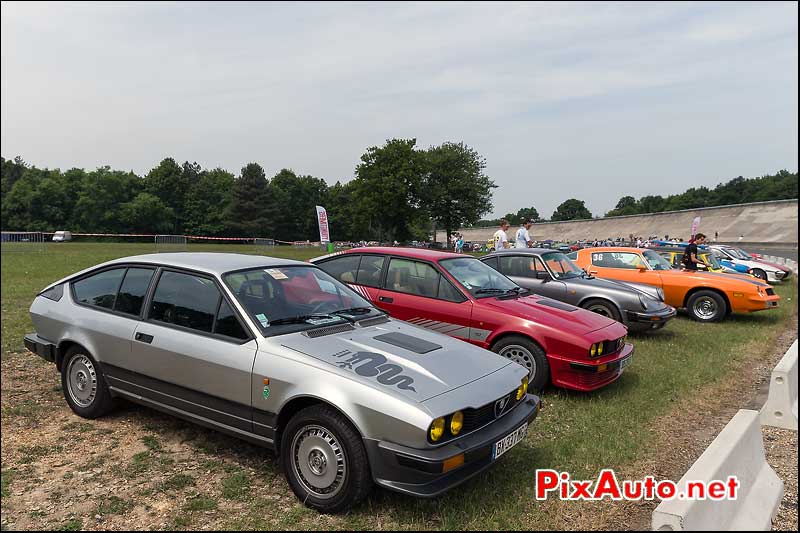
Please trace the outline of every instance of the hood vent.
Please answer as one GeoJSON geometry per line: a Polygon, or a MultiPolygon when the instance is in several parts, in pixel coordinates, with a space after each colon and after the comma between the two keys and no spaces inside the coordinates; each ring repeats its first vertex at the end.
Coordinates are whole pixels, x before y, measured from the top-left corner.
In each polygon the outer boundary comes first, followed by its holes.
{"type": "Polygon", "coordinates": [[[302,335],[311,338],[316,338],[329,335],[356,330],[351,324],[347,323],[348,324],[340,324],[329,326],[311,329],[303,332],[302,335]]]}
{"type": "Polygon", "coordinates": [[[357,322],[359,326],[363,327],[367,327],[381,324],[389,322],[389,318],[384,315],[366,319],[357,322]]]}
{"type": "Polygon", "coordinates": [[[420,354],[424,354],[441,348],[443,346],[401,333],[394,332],[375,336],[374,339],[383,342],[420,354]]]}
{"type": "Polygon", "coordinates": [[[561,310],[569,312],[575,312],[578,308],[569,304],[566,304],[562,302],[550,299],[541,299],[537,301],[538,304],[555,308],[561,310]]]}

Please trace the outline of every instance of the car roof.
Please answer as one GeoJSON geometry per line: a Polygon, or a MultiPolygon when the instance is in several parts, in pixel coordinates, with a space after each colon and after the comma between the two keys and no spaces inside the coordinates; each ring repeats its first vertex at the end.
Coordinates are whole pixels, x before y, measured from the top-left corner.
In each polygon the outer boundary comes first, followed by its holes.
{"type": "Polygon", "coordinates": [[[500,256],[505,254],[518,253],[525,254],[540,255],[544,253],[557,253],[561,252],[557,249],[547,248],[511,248],[506,250],[496,251],[491,253],[483,257],[494,256],[500,256]]]}
{"type": "Polygon", "coordinates": [[[294,260],[257,255],[230,253],[196,252],[180,252],[176,253],[163,253],[149,254],[119,258],[104,264],[109,265],[120,263],[141,263],[168,266],[193,270],[219,275],[232,271],[253,268],[298,265],[311,266],[307,263],[294,260]]]}
{"type": "Polygon", "coordinates": [[[588,250],[584,253],[597,252],[627,252],[640,253],[652,248],[621,247],[593,247],[591,248],[586,248],[578,251],[579,253],[588,250]]]}
{"type": "Polygon", "coordinates": [[[460,254],[439,250],[422,248],[402,247],[362,247],[348,250],[342,253],[367,253],[392,255],[434,261],[450,258],[457,258],[474,257],[467,254],[460,254]]]}

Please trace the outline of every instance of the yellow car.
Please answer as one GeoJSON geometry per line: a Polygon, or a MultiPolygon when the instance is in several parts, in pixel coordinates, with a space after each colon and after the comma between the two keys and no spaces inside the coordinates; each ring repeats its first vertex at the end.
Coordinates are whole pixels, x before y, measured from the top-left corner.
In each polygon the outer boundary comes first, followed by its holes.
{"type": "MultiPolygon", "coordinates": [[[[724,273],[746,275],[745,273],[739,272],[721,265],[717,259],[710,250],[701,250],[698,250],[698,257],[705,265],[705,270],[709,272],[724,273]]],[[[684,248],[676,247],[660,247],[652,249],[655,251],[670,263],[672,267],[680,269],[682,265],[681,261],[684,253],[684,248]]]]}

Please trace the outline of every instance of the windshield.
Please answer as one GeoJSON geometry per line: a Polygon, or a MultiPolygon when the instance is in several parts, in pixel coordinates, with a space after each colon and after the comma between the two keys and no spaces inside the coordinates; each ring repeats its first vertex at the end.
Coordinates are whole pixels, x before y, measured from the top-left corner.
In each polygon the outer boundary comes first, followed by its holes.
{"type": "Polygon", "coordinates": [[[708,252],[704,253],[701,253],[701,257],[711,268],[716,270],[722,268],[716,257],[713,253],[708,252]]]}
{"type": "Polygon", "coordinates": [[[753,257],[748,253],[742,249],[741,248],[737,248],[734,250],[738,253],[737,257],[747,260],[753,260],[753,257]]]}
{"type": "Polygon", "coordinates": [[[222,276],[225,282],[255,323],[260,326],[265,337],[300,331],[318,326],[357,320],[382,313],[361,296],[317,267],[299,265],[233,272],[222,276]]]}
{"type": "Polygon", "coordinates": [[[584,274],[583,270],[581,269],[566,256],[562,253],[554,252],[542,254],[542,259],[553,275],[555,279],[566,279],[580,277],[584,274]]]}
{"type": "Polygon", "coordinates": [[[478,259],[467,257],[441,260],[439,264],[448,272],[468,291],[477,298],[496,296],[522,289],[509,279],[478,259]]]}
{"type": "Polygon", "coordinates": [[[649,249],[643,251],[643,255],[650,266],[653,270],[671,270],[672,266],[664,258],[654,251],[649,249]]]}

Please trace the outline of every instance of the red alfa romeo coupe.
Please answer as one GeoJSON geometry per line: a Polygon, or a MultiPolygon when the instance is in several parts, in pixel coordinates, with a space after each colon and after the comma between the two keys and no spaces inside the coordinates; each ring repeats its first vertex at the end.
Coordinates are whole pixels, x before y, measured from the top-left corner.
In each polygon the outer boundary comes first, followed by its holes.
{"type": "Polygon", "coordinates": [[[554,386],[584,391],[595,390],[617,380],[632,359],[633,346],[625,341],[626,327],[610,318],[551,299],[534,295],[472,256],[423,249],[370,247],[353,249],[310,260],[337,279],[347,284],[391,316],[428,329],[453,336],[505,356],[528,368],[532,388],[540,389],[550,381],[554,386]]]}

